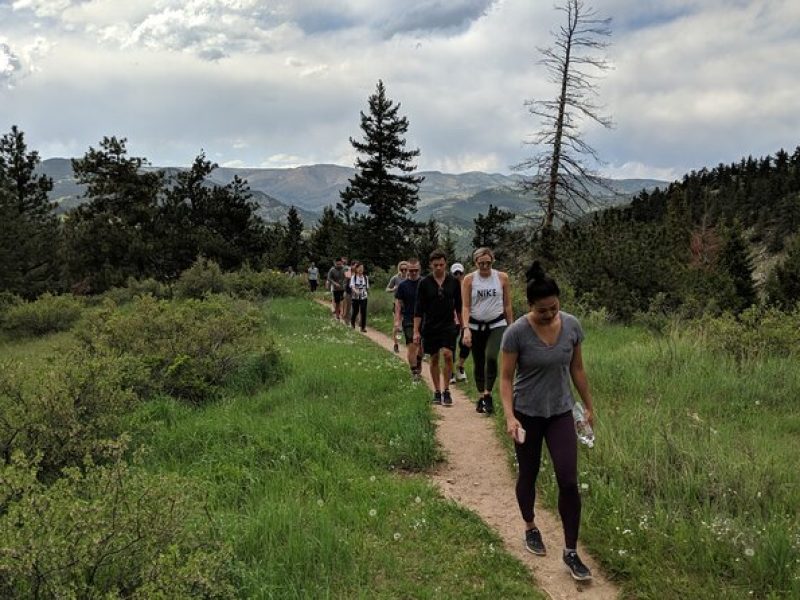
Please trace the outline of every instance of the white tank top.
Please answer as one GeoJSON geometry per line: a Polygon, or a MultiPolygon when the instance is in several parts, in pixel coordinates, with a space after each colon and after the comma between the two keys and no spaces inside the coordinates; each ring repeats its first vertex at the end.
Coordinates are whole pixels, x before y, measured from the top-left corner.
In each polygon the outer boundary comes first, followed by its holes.
{"type": "MultiPolygon", "coordinates": [[[[477,271],[472,275],[470,314],[471,318],[485,323],[492,321],[504,314],[504,301],[502,284],[497,270],[492,269],[489,277],[483,279],[477,271]]],[[[504,318],[488,326],[494,328],[508,325],[504,318]]],[[[470,323],[470,329],[480,329],[478,324],[470,323]]]]}

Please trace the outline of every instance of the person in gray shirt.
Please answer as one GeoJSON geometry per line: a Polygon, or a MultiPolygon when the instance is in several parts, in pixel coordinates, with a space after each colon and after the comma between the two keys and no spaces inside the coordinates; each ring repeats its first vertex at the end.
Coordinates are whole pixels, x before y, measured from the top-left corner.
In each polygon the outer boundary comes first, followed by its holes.
{"type": "Polygon", "coordinates": [[[553,463],[559,490],[558,505],[564,531],[565,545],[563,559],[575,580],[588,580],[593,577],[576,552],[580,521],[581,505],[577,476],[577,440],[572,409],[575,403],[571,388],[573,382],[585,405],[586,420],[593,426],[593,404],[582,359],[581,346],[584,335],[578,319],[560,309],[560,291],[556,282],[546,274],[539,263],[535,262],[528,271],[526,293],[530,311],[507,328],[501,341],[502,363],[500,392],[506,417],[507,432],[514,438],[518,469],[516,496],[526,528],[525,547],[534,554],[544,555],[546,551],[541,535],[534,521],[535,484],[540,466],[542,445],[545,440],[553,463]]]}

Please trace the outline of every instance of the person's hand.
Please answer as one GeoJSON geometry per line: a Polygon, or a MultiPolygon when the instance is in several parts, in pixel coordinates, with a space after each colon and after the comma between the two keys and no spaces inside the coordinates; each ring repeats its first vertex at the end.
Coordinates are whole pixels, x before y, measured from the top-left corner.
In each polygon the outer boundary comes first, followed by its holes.
{"type": "Polygon", "coordinates": [[[471,329],[467,328],[462,331],[461,342],[466,348],[471,348],[472,344],[471,333],[471,329]]]}
{"type": "Polygon", "coordinates": [[[516,441],[516,430],[521,427],[521,424],[517,418],[512,415],[506,417],[506,429],[508,434],[516,441]]]}
{"type": "Polygon", "coordinates": [[[413,343],[419,345],[421,341],[421,336],[419,332],[417,331],[415,331],[413,335],[413,343]]]}
{"type": "Polygon", "coordinates": [[[586,420],[592,429],[594,429],[594,419],[593,410],[589,409],[584,406],[584,415],[586,420]]]}

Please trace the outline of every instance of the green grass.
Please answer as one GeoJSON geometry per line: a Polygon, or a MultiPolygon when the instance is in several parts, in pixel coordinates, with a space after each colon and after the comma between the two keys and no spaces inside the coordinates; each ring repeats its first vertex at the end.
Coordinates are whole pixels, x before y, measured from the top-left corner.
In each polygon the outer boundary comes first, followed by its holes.
{"type": "Polygon", "coordinates": [[[134,417],[139,425],[148,424],[149,465],[154,469],[182,473],[202,482],[208,494],[209,510],[240,561],[242,597],[331,598],[538,597],[526,568],[502,551],[499,539],[475,515],[440,497],[423,474],[438,458],[431,412],[426,392],[407,383],[402,363],[331,320],[325,308],[302,301],[280,300],[265,308],[265,325],[280,342],[291,370],[283,384],[249,397],[233,397],[202,410],[192,410],[165,399],[147,405],[134,417]]]}

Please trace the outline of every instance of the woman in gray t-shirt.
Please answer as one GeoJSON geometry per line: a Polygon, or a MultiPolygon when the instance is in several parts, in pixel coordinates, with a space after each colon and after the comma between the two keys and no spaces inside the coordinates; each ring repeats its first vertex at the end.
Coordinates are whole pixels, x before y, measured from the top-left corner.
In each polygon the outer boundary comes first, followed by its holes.
{"type": "Polygon", "coordinates": [[[558,505],[565,536],[564,560],[575,580],[591,580],[591,573],[576,553],[581,510],[581,503],[577,479],[577,441],[572,410],[575,401],[570,387],[573,382],[584,403],[587,421],[593,425],[592,399],[582,361],[581,346],[584,336],[580,323],[575,317],[560,310],[560,291],[555,281],[545,274],[539,263],[535,262],[528,272],[526,293],[530,311],[508,327],[501,342],[502,364],[500,388],[508,432],[515,441],[515,450],[519,467],[516,494],[521,513],[526,525],[525,539],[526,549],[535,554],[544,555],[546,551],[541,535],[534,521],[535,485],[540,465],[542,445],[546,440],[552,460],[559,489],[558,505]]]}

